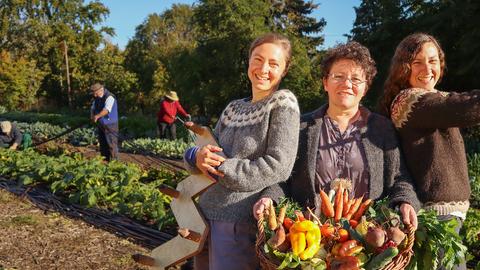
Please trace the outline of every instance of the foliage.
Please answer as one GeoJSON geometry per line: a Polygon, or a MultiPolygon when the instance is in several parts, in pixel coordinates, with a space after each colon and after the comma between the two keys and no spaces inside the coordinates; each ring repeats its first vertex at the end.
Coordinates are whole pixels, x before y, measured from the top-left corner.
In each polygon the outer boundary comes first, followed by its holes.
{"type": "Polygon", "coordinates": [[[182,140],[178,140],[172,141],[165,139],[158,139],[142,138],[126,141],[122,144],[122,148],[127,151],[135,153],[140,153],[144,154],[146,153],[158,155],[173,158],[182,158],[186,150],[195,145],[186,143],[182,140]]]}
{"type": "MultiPolygon", "coordinates": [[[[27,132],[31,134],[34,140],[38,142],[46,140],[66,131],[70,127],[63,127],[46,123],[39,122],[31,123],[21,123],[15,123],[22,133],[27,132]]],[[[68,134],[65,134],[65,136],[58,138],[57,141],[68,142],[74,145],[81,146],[92,145],[96,143],[97,137],[93,128],[79,128],[68,134]]]]}
{"type": "Polygon", "coordinates": [[[476,126],[472,127],[470,127],[462,130],[462,134],[464,139],[465,147],[467,154],[472,155],[476,153],[480,153],[480,127],[476,126]]]}
{"type": "Polygon", "coordinates": [[[190,68],[182,70],[175,67],[179,58],[196,46],[196,42],[194,38],[194,28],[192,22],[193,8],[187,5],[173,5],[172,7],[161,14],[154,13],[149,15],[143,23],[137,26],[135,36],[128,44],[125,53],[125,66],[138,77],[139,88],[132,89],[131,94],[133,95],[130,103],[143,112],[153,112],[157,107],[160,100],[167,91],[172,90],[179,91],[180,97],[182,97],[182,91],[177,88],[175,77],[177,73],[183,74],[189,76],[190,68]]]}
{"type": "Polygon", "coordinates": [[[480,209],[470,208],[467,214],[467,217],[463,225],[462,230],[462,235],[465,235],[465,240],[468,246],[471,247],[469,250],[475,250],[480,253],[480,209]]]}
{"type": "Polygon", "coordinates": [[[10,121],[27,122],[25,123],[43,122],[48,123],[54,125],[63,125],[76,126],[84,123],[88,123],[89,120],[86,114],[84,117],[76,115],[66,115],[55,113],[40,113],[32,112],[14,111],[11,111],[0,114],[0,118],[10,119],[10,121]]]}
{"type": "Polygon", "coordinates": [[[480,79],[475,73],[480,67],[478,51],[480,45],[476,41],[480,36],[480,32],[478,28],[479,19],[477,15],[480,10],[480,3],[476,1],[427,1],[405,0],[363,0],[359,7],[355,8],[356,18],[353,28],[349,37],[368,47],[377,63],[378,75],[366,97],[365,104],[373,106],[383,90],[383,84],[386,78],[391,58],[398,43],[409,34],[416,32],[426,32],[438,38],[446,55],[448,71],[438,88],[460,92],[479,87],[480,79]]]}
{"type": "Polygon", "coordinates": [[[446,269],[452,269],[453,265],[459,264],[461,261],[465,262],[466,257],[467,247],[462,244],[462,239],[454,229],[459,225],[456,219],[445,220],[439,221],[434,211],[425,211],[422,209],[417,213],[419,225],[415,235],[415,243],[413,249],[415,256],[413,256],[407,268],[408,269],[437,269],[438,264],[446,267],[446,269]],[[441,261],[440,260],[439,253],[442,249],[444,251],[444,255],[441,261]]]}
{"type": "Polygon", "coordinates": [[[162,177],[144,184],[141,178],[149,178],[148,174],[142,171],[135,165],[116,162],[104,164],[100,158],[92,159],[85,159],[78,155],[71,157],[66,156],[50,157],[39,154],[31,150],[19,152],[4,149],[0,149],[0,174],[8,178],[17,179],[21,184],[28,185],[39,183],[46,183],[54,193],[61,194],[66,197],[73,203],[77,203],[91,207],[100,207],[109,209],[114,212],[125,214],[136,219],[156,224],[160,229],[164,226],[173,224],[174,218],[168,206],[172,198],[160,193],[156,187],[161,184],[175,183],[181,179],[176,179],[179,175],[172,173],[163,172],[162,177]]]}
{"type": "Polygon", "coordinates": [[[9,53],[3,50],[0,53],[0,95],[2,98],[2,105],[10,110],[15,109],[21,109],[26,110],[30,108],[36,101],[35,97],[45,73],[37,68],[35,60],[29,60],[23,57],[16,59],[9,53]]]}
{"type": "Polygon", "coordinates": [[[480,209],[480,153],[477,153],[472,155],[468,156],[468,168],[469,172],[468,172],[471,178],[470,184],[471,188],[471,192],[472,192],[470,201],[471,205],[471,207],[476,207],[474,208],[480,209]]]}

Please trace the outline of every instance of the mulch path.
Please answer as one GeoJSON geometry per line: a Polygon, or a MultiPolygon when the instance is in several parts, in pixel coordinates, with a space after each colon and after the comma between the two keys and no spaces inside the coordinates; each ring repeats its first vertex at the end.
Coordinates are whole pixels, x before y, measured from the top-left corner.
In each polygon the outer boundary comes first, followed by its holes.
{"type": "Polygon", "coordinates": [[[130,256],[136,253],[148,254],[149,250],[111,233],[97,228],[81,220],[65,218],[57,212],[48,212],[40,209],[27,200],[16,196],[6,190],[0,189],[0,269],[116,269],[152,269],[135,263],[130,256]]]}

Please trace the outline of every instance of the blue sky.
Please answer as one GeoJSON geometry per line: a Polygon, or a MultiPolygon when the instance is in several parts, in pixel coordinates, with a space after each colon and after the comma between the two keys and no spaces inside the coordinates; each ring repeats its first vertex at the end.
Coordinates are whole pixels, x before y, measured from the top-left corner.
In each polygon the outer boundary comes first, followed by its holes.
{"type": "MultiPolygon", "coordinates": [[[[128,40],[134,36],[135,28],[145,20],[148,14],[155,13],[161,13],[175,3],[192,4],[196,0],[101,0],[101,2],[109,8],[110,14],[107,18],[104,25],[112,27],[115,29],[116,36],[112,37],[111,41],[123,49],[128,42],[128,40]]],[[[361,0],[314,0],[314,3],[321,4],[313,14],[314,17],[326,19],[327,24],[322,34],[325,36],[325,40],[324,49],[334,45],[338,42],[343,42],[347,39],[343,35],[349,33],[355,19],[355,15],[354,6],[359,6],[361,0]]]]}

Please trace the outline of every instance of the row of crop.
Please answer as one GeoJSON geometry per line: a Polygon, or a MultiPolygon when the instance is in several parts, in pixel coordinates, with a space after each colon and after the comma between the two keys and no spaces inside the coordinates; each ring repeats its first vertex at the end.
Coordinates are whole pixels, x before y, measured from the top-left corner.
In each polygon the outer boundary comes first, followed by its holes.
{"type": "MultiPolygon", "coordinates": [[[[67,131],[70,127],[62,127],[57,125],[53,125],[46,123],[39,122],[31,123],[17,122],[16,125],[22,132],[27,132],[31,134],[35,141],[40,142],[67,131]]],[[[78,146],[82,146],[91,145],[96,143],[97,139],[94,128],[79,128],[64,136],[57,139],[59,141],[63,142],[67,142],[73,145],[78,146]]]]}
{"type": "MultiPolygon", "coordinates": [[[[85,111],[82,116],[70,114],[49,113],[27,112],[18,112],[14,111],[8,112],[4,109],[0,111],[0,119],[6,119],[13,121],[30,123],[41,122],[48,123],[53,125],[68,126],[76,126],[84,124],[89,124],[89,112],[85,111]]],[[[121,116],[119,122],[119,126],[121,137],[129,139],[131,138],[150,137],[155,137],[157,128],[154,116],[137,115],[121,116]]],[[[186,141],[189,140],[188,132],[182,127],[180,123],[177,123],[177,137],[186,141]]]]}
{"type": "Polygon", "coordinates": [[[187,175],[183,172],[175,173],[167,170],[155,171],[153,174],[142,170],[136,165],[117,162],[103,163],[101,159],[85,159],[81,155],[52,157],[39,154],[32,150],[20,151],[13,151],[6,149],[0,149],[0,175],[7,178],[16,179],[22,184],[31,185],[42,183],[47,184],[53,193],[63,196],[71,202],[87,206],[104,208],[116,213],[124,214],[138,220],[154,224],[160,229],[165,226],[173,226],[174,219],[169,207],[172,198],[159,192],[156,186],[163,184],[175,187],[177,183],[187,175]],[[153,175],[157,179],[152,179],[153,175]]]}
{"type": "MultiPolygon", "coordinates": [[[[187,143],[182,140],[172,140],[145,138],[140,138],[123,141],[122,146],[122,151],[149,155],[150,154],[173,158],[181,158],[186,149],[194,145],[191,143],[187,143]]],[[[21,122],[16,124],[21,131],[30,133],[36,142],[40,142],[48,139],[68,130],[68,127],[63,127],[46,123],[37,122],[33,123],[25,123],[21,122]]],[[[80,128],[62,137],[57,139],[57,141],[66,142],[76,146],[94,145],[97,141],[97,137],[94,128],[80,128]]]]}

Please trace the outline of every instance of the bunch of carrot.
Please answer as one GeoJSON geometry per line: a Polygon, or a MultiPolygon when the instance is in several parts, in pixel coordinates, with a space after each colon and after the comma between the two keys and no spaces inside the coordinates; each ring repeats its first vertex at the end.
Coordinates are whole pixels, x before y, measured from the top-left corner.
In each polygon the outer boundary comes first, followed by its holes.
{"type": "Polygon", "coordinates": [[[324,216],[328,218],[334,218],[335,222],[339,222],[342,217],[348,220],[354,220],[358,222],[373,201],[371,199],[367,199],[363,202],[363,196],[359,198],[349,198],[348,189],[345,189],[341,184],[336,188],[333,203],[330,200],[329,196],[322,190],[320,190],[321,204],[321,210],[324,216]]]}

